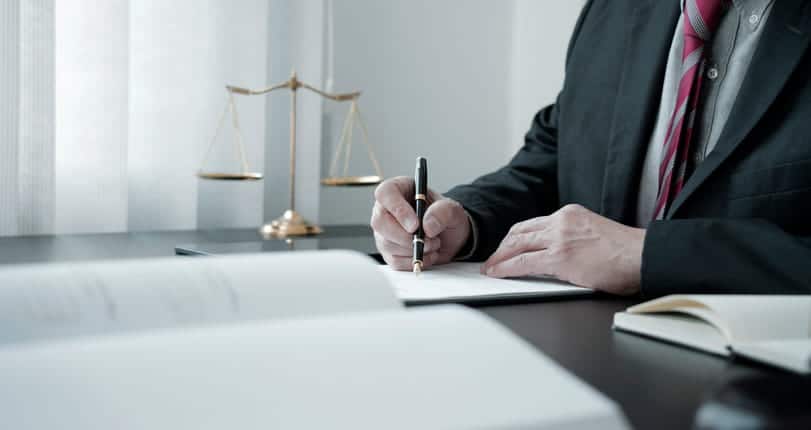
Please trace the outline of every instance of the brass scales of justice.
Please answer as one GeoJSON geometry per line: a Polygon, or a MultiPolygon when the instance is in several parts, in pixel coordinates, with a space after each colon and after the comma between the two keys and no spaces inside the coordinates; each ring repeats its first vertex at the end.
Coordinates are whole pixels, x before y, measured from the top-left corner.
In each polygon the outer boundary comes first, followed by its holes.
{"type": "Polygon", "coordinates": [[[296,134],[297,122],[297,90],[302,87],[324,98],[338,102],[350,102],[350,106],[335,153],[330,163],[329,176],[320,180],[324,186],[373,186],[383,181],[383,173],[368,138],[368,131],[358,107],[359,91],[347,93],[331,94],[298,80],[295,70],[287,81],[261,89],[251,89],[229,85],[225,87],[228,94],[226,105],[218,122],[217,128],[201,164],[197,177],[209,180],[252,181],[263,179],[264,174],[251,171],[246,156],[234,95],[254,96],[265,95],[280,89],[289,89],[291,93],[290,115],[289,208],[278,218],[261,226],[259,232],[265,238],[284,238],[294,236],[316,235],[323,231],[319,226],[309,223],[295,209],[296,134]],[[233,140],[240,164],[238,173],[204,171],[206,163],[217,140],[226,118],[229,113],[234,133],[233,140]],[[373,175],[355,176],[348,175],[353,139],[353,131],[356,125],[360,130],[370,161],[375,171],[373,175]],[[343,158],[343,169],[341,175],[337,174],[339,162],[343,158]]]}

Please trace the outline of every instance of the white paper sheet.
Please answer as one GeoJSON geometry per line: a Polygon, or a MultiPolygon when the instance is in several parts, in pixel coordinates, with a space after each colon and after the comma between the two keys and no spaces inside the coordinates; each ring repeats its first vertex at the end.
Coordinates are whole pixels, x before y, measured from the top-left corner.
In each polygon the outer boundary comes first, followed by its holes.
{"type": "Polygon", "coordinates": [[[594,291],[548,278],[497,279],[480,274],[480,264],[476,263],[457,262],[432,268],[423,272],[418,276],[411,272],[393,270],[388,265],[382,269],[393,286],[398,297],[406,303],[460,302],[483,301],[487,300],[589,294],[594,291]]]}
{"type": "Polygon", "coordinates": [[[807,375],[811,373],[811,338],[806,338],[802,339],[783,339],[731,345],[734,353],[748,358],[777,366],[788,370],[807,375]]]}
{"type": "Polygon", "coordinates": [[[246,255],[223,257],[143,259],[139,260],[0,267],[0,345],[27,341],[193,325],[264,319],[277,319],[398,308],[402,307],[372,260],[361,254],[342,251],[325,251],[267,255],[246,255]]]}

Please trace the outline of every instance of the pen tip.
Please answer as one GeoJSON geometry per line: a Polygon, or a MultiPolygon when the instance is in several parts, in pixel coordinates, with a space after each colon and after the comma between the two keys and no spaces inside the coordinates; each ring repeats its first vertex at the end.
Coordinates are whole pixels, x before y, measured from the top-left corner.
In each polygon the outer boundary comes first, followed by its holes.
{"type": "Polygon", "coordinates": [[[413,267],[413,271],[416,276],[418,277],[422,270],[422,264],[419,262],[415,262],[413,267]]]}

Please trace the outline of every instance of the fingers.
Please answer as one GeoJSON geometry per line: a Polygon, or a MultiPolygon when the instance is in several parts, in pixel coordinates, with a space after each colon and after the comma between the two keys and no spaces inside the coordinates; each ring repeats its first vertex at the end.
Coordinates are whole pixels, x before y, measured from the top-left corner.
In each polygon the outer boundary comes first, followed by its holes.
{"type": "Polygon", "coordinates": [[[375,191],[375,199],[384,209],[390,213],[393,217],[407,233],[412,233],[417,229],[418,223],[415,211],[407,199],[413,197],[414,188],[413,179],[404,176],[388,179],[380,184],[375,191]]]}
{"type": "Polygon", "coordinates": [[[373,208],[370,224],[376,235],[379,235],[390,241],[402,246],[407,247],[411,247],[412,234],[405,230],[402,226],[393,216],[393,215],[380,205],[377,201],[373,208]]]}
{"type": "Polygon", "coordinates": [[[519,255],[531,252],[543,250],[549,247],[553,242],[546,229],[515,234],[511,232],[506,236],[497,249],[485,262],[482,267],[484,273],[491,267],[519,255]]]}
{"type": "Polygon", "coordinates": [[[544,228],[549,224],[550,220],[550,216],[541,216],[520,222],[513,225],[508,233],[508,235],[523,233],[528,233],[534,231],[540,230],[544,228]]]}
{"type": "MultiPolygon", "coordinates": [[[[389,255],[383,255],[384,261],[390,266],[396,270],[403,271],[409,271],[413,270],[413,261],[411,256],[406,257],[389,255]]],[[[423,268],[429,268],[435,264],[438,256],[439,255],[435,252],[423,255],[423,268]]]]}
{"type": "Polygon", "coordinates": [[[466,216],[463,207],[457,202],[450,199],[440,199],[428,207],[423,220],[423,228],[426,236],[430,238],[438,236],[447,229],[456,227],[467,222],[466,216]]]}
{"type": "MultiPolygon", "coordinates": [[[[413,198],[414,188],[413,179],[404,176],[390,179],[382,183],[375,191],[375,202],[370,223],[375,233],[375,241],[378,249],[387,263],[398,270],[412,270],[412,237],[418,226],[416,214],[410,202],[413,198]]],[[[438,263],[440,255],[440,241],[437,236],[444,231],[460,227],[458,235],[462,235],[463,228],[468,227],[466,216],[460,205],[428,189],[428,200],[430,204],[423,222],[426,235],[423,262],[426,268],[438,263]]],[[[454,253],[459,246],[454,247],[454,240],[449,240],[446,253],[454,253]]]]}
{"type": "Polygon", "coordinates": [[[553,270],[552,265],[546,264],[547,250],[540,250],[517,255],[487,267],[485,274],[492,277],[501,278],[506,278],[530,276],[540,276],[547,275],[556,276],[553,270]]]}
{"type": "MultiPolygon", "coordinates": [[[[375,240],[378,250],[381,254],[402,257],[412,257],[413,251],[413,246],[410,245],[406,246],[393,242],[375,232],[375,240]]],[[[440,250],[440,243],[439,239],[435,238],[433,239],[426,239],[424,242],[424,254],[428,254],[440,250]]]]}

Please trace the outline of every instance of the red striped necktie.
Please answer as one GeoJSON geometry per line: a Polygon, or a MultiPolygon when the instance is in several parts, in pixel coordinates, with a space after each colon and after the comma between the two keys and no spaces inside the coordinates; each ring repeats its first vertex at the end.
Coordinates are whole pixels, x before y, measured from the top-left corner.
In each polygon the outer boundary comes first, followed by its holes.
{"type": "Polygon", "coordinates": [[[665,139],[659,173],[659,188],[654,213],[654,220],[661,220],[684,184],[691,139],[693,135],[693,125],[698,105],[703,73],[706,60],[704,46],[710,42],[720,22],[723,13],[725,0],[683,0],[682,25],[684,36],[684,47],[681,60],[681,76],[675,106],[671,115],[665,139]]]}

